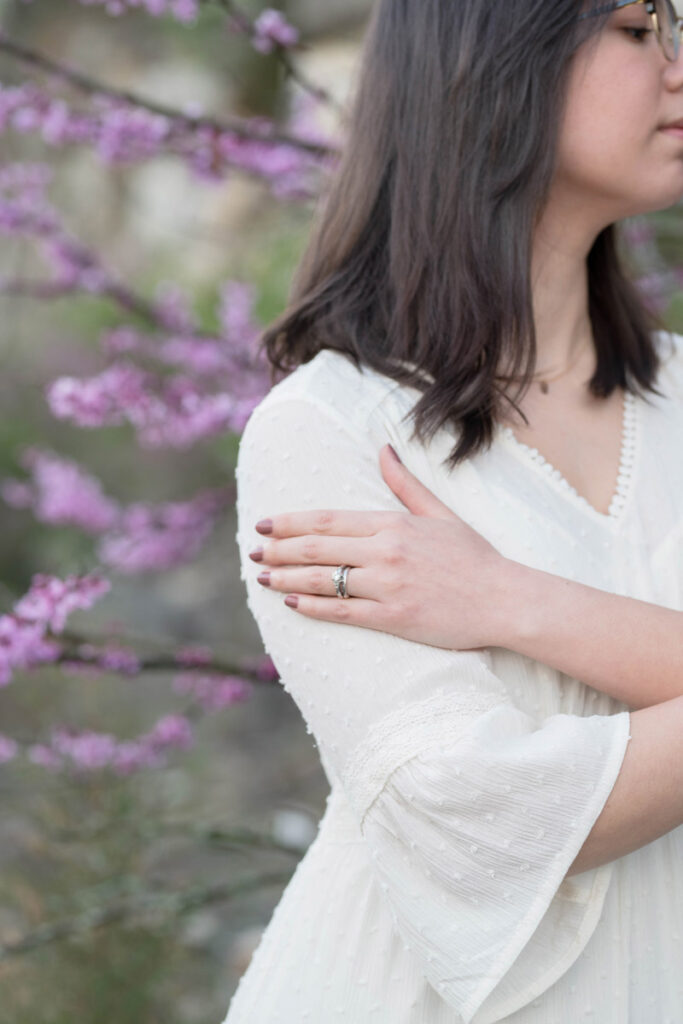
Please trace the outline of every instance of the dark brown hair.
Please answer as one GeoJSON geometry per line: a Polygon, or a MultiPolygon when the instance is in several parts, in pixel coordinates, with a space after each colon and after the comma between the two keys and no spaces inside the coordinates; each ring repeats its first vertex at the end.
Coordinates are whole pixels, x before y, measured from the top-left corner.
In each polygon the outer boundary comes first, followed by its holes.
{"type": "MultiPolygon", "coordinates": [[[[295,277],[289,308],[264,334],[263,341],[274,370],[286,373],[324,349],[333,349],[423,393],[412,411],[415,433],[423,442],[448,422],[456,427],[457,442],[449,459],[453,466],[490,443],[505,393],[497,374],[502,354],[522,381],[515,398],[524,392],[534,370],[536,348],[530,276],[533,231],[550,189],[571,60],[579,45],[605,21],[600,16],[579,20],[576,0],[378,0],[368,31],[344,154],[295,277]]],[[[597,353],[597,367],[589,386],[596,396],[608,396],[618,386],[653,391],[660,360],[650,333],[658,325],[623,269],[615,225],[600,232],[588,257],[589,307],[597,353]]]]}

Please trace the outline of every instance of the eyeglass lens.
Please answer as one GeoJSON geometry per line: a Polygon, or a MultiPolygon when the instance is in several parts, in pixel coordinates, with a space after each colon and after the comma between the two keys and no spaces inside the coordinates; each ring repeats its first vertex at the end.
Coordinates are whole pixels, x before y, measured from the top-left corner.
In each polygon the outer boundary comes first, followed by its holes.
{"type": "Polygon", "coordinates": [[[665,54],[672,61],[677,59],[680,43],[680,29],[678,16],[671,0],[655,0],[655,7],[658,35],[665,54]]]}

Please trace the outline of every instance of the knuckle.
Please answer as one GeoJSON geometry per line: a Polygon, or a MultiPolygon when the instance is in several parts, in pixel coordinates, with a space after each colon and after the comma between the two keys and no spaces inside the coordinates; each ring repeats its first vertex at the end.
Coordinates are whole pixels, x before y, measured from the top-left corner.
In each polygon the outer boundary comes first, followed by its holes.
{"type": "Polygon", "coordinates": [[[321,569],[317,568],[310,571],[309,579],[311,590],[315,593],[320,594],[325,593],[330,583],[330,576],[321,569]]]}
{"type": "Polygon", "coordinates": [[[319,561],[319,545],[314,541],[304,541],[302,552],[305,560],[311,562],[315,562],[319,561]]]}
{"type": "Polygon", "coordinates": [[[395,568],[401,566],[405,561],[407,550],[407,546],[404,541],[399,535],[393,534],[387,541],[385,545],[384,556],[384,562],[389,566],[395,568]]]}
{"type": "Polygon", "coordinates": [[[314,528],[316,532],[323,533],[329,532],[334,523],[334,514],[330,511],[325,510],[317,513],[314,520],[314,528]]]}
{"type": "Polygon", "coordinates": [[[348,606],[348,602],[337,600],[334,606],[334,616],[336,621],[344,623],[349,621],[351,616],[351,610],[348,606]]]}

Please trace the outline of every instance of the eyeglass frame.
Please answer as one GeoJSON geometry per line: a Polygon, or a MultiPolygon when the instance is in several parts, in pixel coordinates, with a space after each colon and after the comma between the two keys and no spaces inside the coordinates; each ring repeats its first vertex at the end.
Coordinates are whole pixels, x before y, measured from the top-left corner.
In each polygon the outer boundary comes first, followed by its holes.
{"type": "Polygon", "coordinates": [[[674,56],[670,57],[667,53],[663,43],[661,30],[654,0],[618,0],[616,2],[605,5],[579,15],[579,21],[589,17],[607,13],[630,6],[641,4],[645,6],[648,14],[653,18],[655,26],[655,34],[659,45],[666,59],[671,62],[675,62],[678,58],[680,51],[681,34],[683,30],[683,19],[677,15],[673,23],[673,36],[674,56]]]}

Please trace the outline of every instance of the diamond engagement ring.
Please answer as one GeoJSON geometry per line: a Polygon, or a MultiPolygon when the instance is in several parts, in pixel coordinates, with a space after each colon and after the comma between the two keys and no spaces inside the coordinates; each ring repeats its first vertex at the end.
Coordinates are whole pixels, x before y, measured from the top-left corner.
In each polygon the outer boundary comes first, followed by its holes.
{"type": "Polygon", "coordinates": [[[348,599],[349,595],[347,592],[347,580],[350,567],[346,565],[337,567],[331,577],[335,587],[336,597],[344,599],[348,599]]]}

